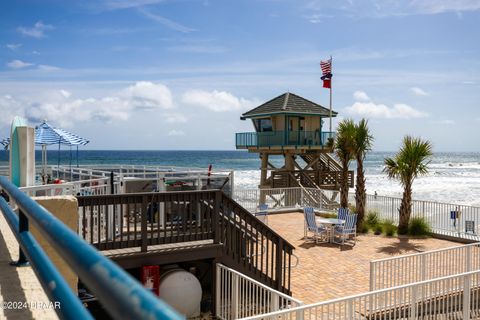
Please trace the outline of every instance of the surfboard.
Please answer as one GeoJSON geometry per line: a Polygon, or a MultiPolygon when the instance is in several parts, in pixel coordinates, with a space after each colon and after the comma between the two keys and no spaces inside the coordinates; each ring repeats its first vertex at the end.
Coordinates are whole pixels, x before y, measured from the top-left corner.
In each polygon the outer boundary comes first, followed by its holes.
{"type": "Polygon", "coordinates": [[[13,120],[11,125],[10,138],[10,174],[11,182],[18,187],[20,187],[21,181],[20,156],[19,143],[19,139],[18,135],[17,128],[27,126],[27,122],[23,117],[15,116],[13,120]]]}

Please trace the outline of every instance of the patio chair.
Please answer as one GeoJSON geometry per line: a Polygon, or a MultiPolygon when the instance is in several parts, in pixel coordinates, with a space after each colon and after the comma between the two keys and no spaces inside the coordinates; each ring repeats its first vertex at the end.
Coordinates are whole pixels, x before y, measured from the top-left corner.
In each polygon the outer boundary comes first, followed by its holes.
{"type": "Polygon", "coordinates": [[[313,239],[314,239],[316,243],[324,242],[328,242],[328,230],[325,226],[321,225],[317,225],[315,217],[314,209],[310,207],[306,207],[308,208],[304,208],[304,214],[306,226],[306,233],[311,232],[313,233],[313,239]]]}
{"type": "Polygon", "coordinates": [[[333,241],[338,244],[344,245],[346,240],[347,240],[351,237],[349,236],[353,236],[353,247],[356,243],[356,228],[357,214],[348,214],[345,218],[345,224],[337,226],[334,229],[334,239],[333,241]],[[338,241],[337,242],[336,237],[338,237],[338,241]]]}
{"type": "Polygon", "coordinates": [[[338,210],[337,218],[341,220],[345,220],[346,218],[349,213],[349,209],[347,208],[340,207],[338,210]]]}
{"type": "Polygon", "coordinates": [[[268,204],[260,204],[256,213],[255,214],[256,217],[261,221],[267,225],[268,225],[268,204]]]}

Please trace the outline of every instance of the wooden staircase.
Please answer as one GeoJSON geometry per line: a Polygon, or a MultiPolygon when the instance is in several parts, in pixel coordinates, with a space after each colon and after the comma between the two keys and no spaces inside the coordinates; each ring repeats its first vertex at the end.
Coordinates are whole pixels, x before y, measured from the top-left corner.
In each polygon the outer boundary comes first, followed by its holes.
{"type": "Polygon", "coordinates": [[[193,261],[205,258],[211,252],[210,258],[217,261],[279,291],[290,294],[290,276],[291,258],[294,248],[290,243],[232,199],[219,190],[194,191],[83,196],[77,197],[81,224],[79,232],[81,236],[99,250],[106,251],[116,251],[117,258],[122,259],[122,263],[131,267],[149,264],[176,263],[174,259],[178,261],[193,261]],[[163,218],[160,220],[160,210],[163,210],[163,218]],[[168,251],[158,249],[168,246],[168,251]],[[195,243],[200,244],[195,252],[195,243]],[[184,248],[188,243],[188,251],[184,248]]]}

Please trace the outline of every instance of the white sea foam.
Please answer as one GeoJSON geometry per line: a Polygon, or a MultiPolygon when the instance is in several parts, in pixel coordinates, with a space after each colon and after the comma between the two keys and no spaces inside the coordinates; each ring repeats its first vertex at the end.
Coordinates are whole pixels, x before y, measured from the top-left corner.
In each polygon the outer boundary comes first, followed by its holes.
{"type": "MultiPolygon", "coordinates": [[[[428,200],[438,202],[463,204],[468,205],[480,206],[480,165],[468,165],[445,166],[441,164],[430,165],[430,173],[426,176],[417,178],[414,183],[413,188],[413,198],[420,200],[428,200]]],[[[366,177],[366,183],[367,193],[372,194],[376,191],[378,195],[401,197],[403,189],[398,181],[388,179],[386,175],[377,167],[375,168],[367,168],[366,177]]],[[[237,188],[257,188],[260,180],[260,170],[240,170],[235,172],[235,184],[237,188]]]]}

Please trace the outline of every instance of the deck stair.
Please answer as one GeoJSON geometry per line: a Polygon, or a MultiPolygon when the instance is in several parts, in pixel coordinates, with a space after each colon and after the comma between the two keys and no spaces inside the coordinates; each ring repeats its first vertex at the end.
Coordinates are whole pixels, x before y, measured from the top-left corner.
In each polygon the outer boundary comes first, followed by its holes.
{"type": "MultiPolygon", "coordinates": [[[[81,224],[80,233],[85,240],[100,250],[109,250],[136,248],[131,255],[122,256],[124,265],[132,265],[137,254],[137,263],[141,263],[143,259],[153,259],[147,253],[151,250],[158,250],[158,245],[162,245],[211,240],[211,244],[203,245],[203,249],[218,252],[219,244],[221,254],[213,256],[217,261],[283,293],[290,294],[290,275],[291,257],[294,247],[281,236],[220,190],[210,190],[206,191],[195,191],[123,194],[95,196],[79,196],[78,199],[81,224]],[[159,215],[160,209],[164,212],[162,219],[159,215]]],[[[194,258],[195,254],[190,253],[189,257],[194,258]]],[[[174,245],[169,251],[176,250],[174,245]]]]}

